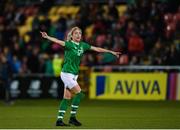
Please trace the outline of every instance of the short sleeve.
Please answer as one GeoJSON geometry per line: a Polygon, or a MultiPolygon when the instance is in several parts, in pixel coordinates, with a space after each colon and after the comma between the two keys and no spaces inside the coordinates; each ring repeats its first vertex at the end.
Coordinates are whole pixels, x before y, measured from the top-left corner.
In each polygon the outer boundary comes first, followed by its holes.
{"type": "Polygon", "coordinates": [[[83,42],[83,47],[85,51],[90,50],[91,47],[92,46],[88,44],[83,42]]]}
{"type": "Polygon", "coordinates": [[[71,44],[69,41],[65,41],[65,49],[70,49],[72,45],[71,44]]]}

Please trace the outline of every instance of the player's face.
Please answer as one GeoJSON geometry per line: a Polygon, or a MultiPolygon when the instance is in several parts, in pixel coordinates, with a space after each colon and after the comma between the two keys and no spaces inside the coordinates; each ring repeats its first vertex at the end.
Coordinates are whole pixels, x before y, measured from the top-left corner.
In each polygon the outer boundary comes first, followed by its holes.
{"type": "Polygon", "coordinates": [[[82,32],[78,29],[77,29],[73,31],[72,36],[73,41],[78,42],[80,42],[82,36],[82,32]]]}

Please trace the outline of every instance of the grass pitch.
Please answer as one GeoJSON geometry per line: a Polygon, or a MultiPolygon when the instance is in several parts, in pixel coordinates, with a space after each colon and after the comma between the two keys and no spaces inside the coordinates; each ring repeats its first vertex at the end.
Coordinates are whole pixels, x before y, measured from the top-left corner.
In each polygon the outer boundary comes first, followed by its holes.
{"type": "MultiPolygon", "coordinates": [[[[125,101],[95,100],[91,100],[85,99],[81,104],[78,113],[77,118],[84,124],[80,127],[70,126],[72,127],[62,127],[67,129],[72,128],[77,128],[75,129],[84,128],[90,129],[92,128],[99,129],[97,128],[106,129],[110,128],[114,129],[129,128],[127,129],[140,128],[148,129],[155,128],[180,128],[180,102],[174,101],[125,101]]],[[[54,99],[36,99],[34,100],[16,100],[14,105],[10,106],[6,106],[1,100],[0,105],[0,128],[6,129],[9,128],[16,128],[20,129],[22,128],[26,129],[33,128],[50,129],[63,128],[61,127],[56,127],[55,123],[58,111],[59,101],[54,99]]],[[[65,121],[67,124],[69,115],[70,107],[65,116],[65,121]]]]}

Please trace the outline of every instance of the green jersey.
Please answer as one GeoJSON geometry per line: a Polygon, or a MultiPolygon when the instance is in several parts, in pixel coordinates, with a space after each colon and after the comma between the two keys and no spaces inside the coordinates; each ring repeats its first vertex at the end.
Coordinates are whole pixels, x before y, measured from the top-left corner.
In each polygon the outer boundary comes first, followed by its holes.
{"type": "Polygon", "coordinates": [[[64,61],[62,69],[62,73],[63,72],[71,73],[77,75],[79,71],[79,67],[80,65],[81,59],[85,51],[89,50],[91,47],[90,45],[84,42],[79,42],[81,43],[77,44],[72,41],[66,41],[65,44],[65,48],[64,61]]]}

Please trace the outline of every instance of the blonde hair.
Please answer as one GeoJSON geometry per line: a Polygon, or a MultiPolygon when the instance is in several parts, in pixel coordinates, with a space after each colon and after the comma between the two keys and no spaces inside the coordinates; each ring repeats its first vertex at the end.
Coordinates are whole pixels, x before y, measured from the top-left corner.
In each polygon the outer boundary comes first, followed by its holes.
{"type": "Polygon", "coordinates": [[[68,41],[72,40],[72,35],[75,30],[80,30],[82,33],[82,31],[79,27],[75,26],[77,27],[73,27],[68,33],[66,39],[68,41]]]}

